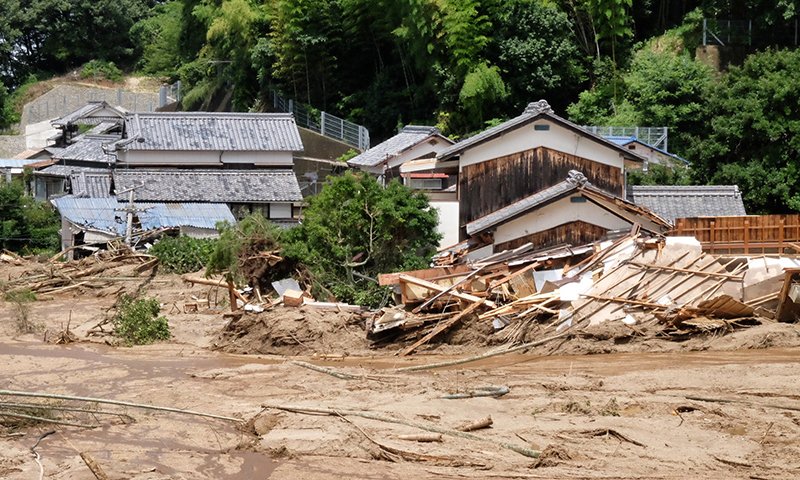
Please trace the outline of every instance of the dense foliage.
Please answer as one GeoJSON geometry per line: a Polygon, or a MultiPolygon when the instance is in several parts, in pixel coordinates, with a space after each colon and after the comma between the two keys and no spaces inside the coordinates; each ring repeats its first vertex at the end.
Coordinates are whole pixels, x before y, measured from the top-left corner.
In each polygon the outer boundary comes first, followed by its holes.
{"type": "Polygon", "coordinates": [[[747,207],[754,212],[799,210],[795,177],[794,125],[796,121],[795,52],[781,47],[796,48],[794,25],[800,14],[797,0],[681,0],[117,0],[5,0],[0,5],[0,129],[15,123],[20,87],[30,78],[70,72],[89,74],[118,78],[112,66],[184,81],[185,109],[265,110],[271,90],[369,127],[373,141],[385,139],[406,123],[434,124],[456,139],[518,114],[527,103],[542,98],[578,123],[670,127],[670,150],[695,162],[690,173],[694,182],[737,182],[745,192],[747,207]],[[733,33],[732,42],[753,55],[739,68],[716,73],[695,58],[705,18],[713,31],[722,32],[727,18],[753,22],[733,33]]]}
{"type": "Polygon", "coordinates": [[[13,251],[29,253],[54,253],[59,250],[60,244],[59,230],[60,226],[59,216],[49,204],[34,199],[26,195],[22,182],[18,181],[7,183],[0,179],[0,248],[8,249],[13,251]]]}
{"type": "Polygon", "coordinates": [[[114,334],[120,338],[126,345],[140,345],[153,343],[160,340],[168,340],[170,336],[168,321],[164,316],[158,316],[160,309],[159,301],[154,298],[136,298],[124,295],[120,298],[117,308],[117,312],[111,321],[114,325],[114,334]]]}
{"type": "Polygon", "coordinates": [[[284,254],[304,264],[325,287],[341,300],[375,306],[387,292],[377,287],[375,279],[379,273],[425,268],[436,249],[440,237],[436,229],[438,222],[437,212],[429,205],[426,195],[412,191],[394,180],[384,188],[370,175],[350,173],[331,179],[317,196],[310,198],[301,226],[286,232],[284,254]]]}
{"type": "Polygon", "coordinates": [[[160,266],[166,271],[180,274],[194,272],[205,268],[215,247],[216,241],[211,239],[199,239],[186,236],[181,236],[177,237],[169,237],[163,238],[150,249],[149,253],[158,257],[160,266]]]}

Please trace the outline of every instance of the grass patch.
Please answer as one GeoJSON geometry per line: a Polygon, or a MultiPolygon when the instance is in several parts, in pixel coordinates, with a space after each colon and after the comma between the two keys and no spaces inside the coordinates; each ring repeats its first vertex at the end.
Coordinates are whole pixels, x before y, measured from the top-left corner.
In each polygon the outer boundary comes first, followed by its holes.
{"type": "Polygon", "coordinates": [[[33,333],[38,330],[38,326],[30,320],[30,308],[29,304],[37,300],[35,293],[29,289],[25,288],[6,292],[4,296],[5,301],[13,304],[16,312],[16,322],[17,330],[21,333],[33,333]]]}
{"type": "Polygon", "coordinates": [[[170,336],[169,326],[166,318],[158,315],[160,308],[158,300],[154,298],[145,298],[137,299],[124,294],[120,300],[116,315],[112,320],[115,328],[114,332],[127,346],[149,344],[162,340],[168,340],[170,336]]]}

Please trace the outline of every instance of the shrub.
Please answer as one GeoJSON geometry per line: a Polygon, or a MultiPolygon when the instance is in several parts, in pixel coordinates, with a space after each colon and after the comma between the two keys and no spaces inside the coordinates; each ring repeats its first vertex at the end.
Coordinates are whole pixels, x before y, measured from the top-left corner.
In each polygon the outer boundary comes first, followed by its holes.
{"type": "Polygon", "coordinates": [[[115,82],[121,81],[123,76],[121,70],[112,62],[100,60],[91,60],[82,66],[81,74],[81,78],[103,78],[115,82]]]}
{"type": "Polygon", "coordinates": [[[160,308],[158,300],[154,298],[147,298],[137,299],[124,294],[120,300],[116,314],[112,321],[115,327],[115,334],[119,337],[128,345],[140,345],[153,343],[159,340],[168,340],[170,336],[169,326],[166,318],[158,315],[160,308]]]}
{"type": "Polygon", "coordinates": [[[32,333],[36,331],[38,326],[30,321],[30,308],[28,304],[37,301],[35,293],[29,289],[25,288],[24,289],[14,290],[6,292],[4,296],[5,301],[12,303],[16,311],[16,322],[17,328],[20,333],[32,333]]]}
{"type": "Polygon", "coordinates": [[[162,239],[151,248],[149,253],[155,255],[159,260],[165,271],[179,274],[197,271],[205,267],[216,244],[216,240],[210,239],[198,239],[185,236],[178,237],[167,237],[162,239]]]}

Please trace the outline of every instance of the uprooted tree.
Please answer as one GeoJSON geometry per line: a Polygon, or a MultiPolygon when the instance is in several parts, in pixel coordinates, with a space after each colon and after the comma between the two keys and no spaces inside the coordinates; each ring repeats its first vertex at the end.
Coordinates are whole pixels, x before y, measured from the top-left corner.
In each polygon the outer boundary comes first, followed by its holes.
{"type": "Polygon", "coordinates": [[[331,179],[317,196],[311,197],[301,225],[284,233],[284,256],[298,260],[309,269],[320,286],[329,290],[338,300],[374,306],[387,297],[387,291],[377,285],[375,278],[381,273],[422,268],[427,266],[441,236],[437,231],[438,218],[437,213],[424,194],[413,191],[394,180],[384,187],[373,177],[367,174],[348,173],[331,179]]]}

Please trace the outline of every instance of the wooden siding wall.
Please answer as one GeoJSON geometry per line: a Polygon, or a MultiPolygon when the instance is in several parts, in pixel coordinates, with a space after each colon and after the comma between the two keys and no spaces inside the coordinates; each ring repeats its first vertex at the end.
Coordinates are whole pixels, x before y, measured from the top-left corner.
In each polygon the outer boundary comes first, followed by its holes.
{"type": "Polygon", "coordinates": [[[535,249],[545,248],[565,244],[576,246],[585,245],[599,240],[606,234],[608,230],[602,227],[591,224],[581,221],[575,221],[546,230],[515,239],[510,241],[495,245],[495,252],[516,248],[527,243],[532,243],[535,249]]]}
{"type": "Polygon", "coordinates": [[[544,189],[564,181],[570,170],[577,170],[583,173],[594,186],[617,196],[624,197],[624,178],[622,169],[542,147],[498,158],[464,167],[459,177],[460,225],[463,225],[544,189]]]}
{"type": "Polygon", "coordinates": [[[675,229],[668,233],[674,236],[694,236],[702,243],[704,250],[719,253],[756,253],[781,252],[788,248],[797,251],[798,247],[791,245],[800,243],[800,214],[781,215],[706,217],[700,217],[676,219],[675,229]]]}

